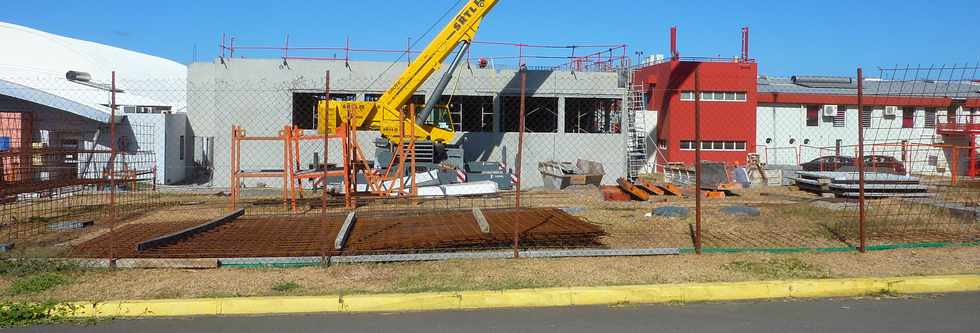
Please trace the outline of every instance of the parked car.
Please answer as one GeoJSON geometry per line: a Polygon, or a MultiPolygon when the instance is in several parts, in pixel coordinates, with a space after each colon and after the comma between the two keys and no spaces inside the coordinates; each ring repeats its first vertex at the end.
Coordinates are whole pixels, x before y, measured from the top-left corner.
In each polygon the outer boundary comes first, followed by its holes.
{"type": "MultiPolygon", "coordinates": [[[[856,160],[854,157],[844,156],[822,156],[801,165],[803,171],[834,171],[857,172],[856,160]]],[[[881,155],[868,155],[863,158],[866,172],[875,172],[905,175],[906,171],[904,164],[893,157],[881,155]]]]}
{"type": "Polygon", "coordinates": [[[890,156],[876,155],[868,155],[864,157],[865,167],[867,171],[875,172],[888,173],[902,175],[906,175],[906,169],[903,163],[895,158],[890,156]]]}
{"type": "Polygon", "coordinates": [[[823,156],[802,164],[801,163],[802,171],[837,171],[843,167],[855,165],[854,158],[845,156],[823,156]]]}

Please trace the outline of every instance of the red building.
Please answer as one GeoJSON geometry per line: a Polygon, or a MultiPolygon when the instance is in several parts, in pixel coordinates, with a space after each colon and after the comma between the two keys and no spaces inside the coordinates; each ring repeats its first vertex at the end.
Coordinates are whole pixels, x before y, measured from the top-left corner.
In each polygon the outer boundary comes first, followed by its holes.
{"type": "Polygon", "coordinates": [[[659,147],[660,160],[689,163],[694,162],[695,114],[695,72],[700,72],[700,82],[702,118],[702,159],[744,164],[748,153],[756,152],[757,63],[747,57],[747,52],[743,48],[743,57],[736,59],[681,58],[676,50],[676,30],[672,29],[671,58],[667,61],[640,68],[635,72],[634,83],[643,85],[647,99],[647,110],[658,112],[657,128],[655,141],[659,147]]]}
{"type": "Polygon", "coordinates": [[[634,71],[634,90],[642,86],[646,100],[646,110],[657,113],[656,129],[651,141],[657,144],[654,164],[677,162],[692,165],[695,160],[695,72],[700,80],[702,160],[744,164],[749,154],[757,153],[764,163],[776,165],[797,165],[828,154],[850,154],[857,148],[858,114],[864,114],[865,143],[873,153],[891,155],[903,161],[911,172],[942,174],[952,172],[962,175],[980,176],[980,85],[969,78],[976,73],[972,67],[883,69],[878,78],[864,78],[864,108],[859,110],[857,104],[857,80],[849,77],[815,76],[795,76],[788,78],[759,76],[757,62],[748,56],[748,28],[743,30],[742,52],[738,58],[681,58],[676,48],[676,29],[671,29],[671,54],[669,59],[652,62],[634,71]],[[914,77],[908,78],[906,72],[912,72],[914,77]],[[897,144],[904,148],[891,149],[897,144]]]}

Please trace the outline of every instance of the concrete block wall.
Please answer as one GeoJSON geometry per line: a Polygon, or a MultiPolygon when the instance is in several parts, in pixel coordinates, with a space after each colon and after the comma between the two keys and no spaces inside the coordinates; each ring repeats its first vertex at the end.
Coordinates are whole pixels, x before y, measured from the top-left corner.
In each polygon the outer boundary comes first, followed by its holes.
{"type": "MultiPolygon", "coordinates": [[[[382,62],[351,62],[348,67],[343,61],[314,61],[255,59],[228,59],[190,64],[187,87],[189,133],[198,138],[213,138],[213,187],[228,187],[230,180],[230,133],[233,125],[242,126],[250,136],[274,136],[285,126],[292,123],[293,93],[318,93],[324,90],[326,72],[330,70],[330,89],[333,94],[354,94],[361,100],[365,94],[380,94],[392,84],[407,64],[382,62]]],[[[626,92],[618,74],[605,72],[528,71],[527,85],[529,97],[558,97],[557,133],[527,133],[524,160],[524,186],[533,187],[541,184],[536,163],[547,160],[574,160],[578,158],[597,160],[605,165],[607,172],[606,182],[612,183],[625,172],[625,136],[621,134],[564,133],[564,97],[581,97],[621,99],[626,92]]],[[[516,112],[516,107],[500,106],[500,97],[519,94],[519,76],[516,71],[460,67],[445,94],[468,96],[492,96],[495,100],[495,132],[457,132],[457,142],[464,146],[467,160],[505,161],[513,169],[516,152],[517,133],[499,132],[504,117],[499,113],[516,112]]],[[[242,167],[248,169],[282,169],[283,145],[279,142],[245,142],[242,151],[242,167]]],[[[372,159],[374,152],[373,139],[379,135],[375,132],[360,131],[358,141],[365,155],[372,159]]],[[[322,143],[308,142],[302,145],[302,165],[312,162],[313,153],[322,151],[322,143]]],[[[417,93],[428,95],[441,73],[435,73],[417,93]]],[[[277,179],[249,180],[246,186],[254,186],[256,182],[279,186],[277,179]]],[[[340,160],[338,144],[330,144],[330,160],[340,160]]]]}

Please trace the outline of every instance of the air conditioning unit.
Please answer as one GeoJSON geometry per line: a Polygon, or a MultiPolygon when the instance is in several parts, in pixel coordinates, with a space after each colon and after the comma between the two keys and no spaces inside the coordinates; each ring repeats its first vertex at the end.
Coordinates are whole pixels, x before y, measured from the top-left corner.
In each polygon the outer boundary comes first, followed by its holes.
{"type": "Polygon", "coordinates": [[[898,106],[886,106],[884,109],[883,115],[887,117],[893,117],[897,115],[899,110],[898,106]]]}
{"type": "Polygon", "coordinates": [[[826,117],[835,117],[837,114],[838,110],[838,106],[836,105],[824,105],[822,109],[823,111],[823,116],[826,117]]]}

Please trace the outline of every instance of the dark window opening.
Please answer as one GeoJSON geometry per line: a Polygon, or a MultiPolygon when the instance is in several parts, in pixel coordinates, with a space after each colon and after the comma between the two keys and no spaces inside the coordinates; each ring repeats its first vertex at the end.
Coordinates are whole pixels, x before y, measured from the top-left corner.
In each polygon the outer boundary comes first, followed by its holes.
{"type": "Polygon", "coordinates": [[[178,154],[179,160],[183,161],[185,158],[185,137],[186,136],[183,135],[179,136],[178,149],[178,154]]]}
{"type": "Polygon", "coordinates": [[[565,98],[565,118],[564,120],[566,133],[619,133],[619,123],[618,114],[620,99],[596,98],[565,98]]]}
{"type": "Polygon", "coordinates": [[[865,128],[869,128],[871,125],[871,119],[873,111],[873,107],[867,106],[865,106],[861,112],[863,112],[861,114],[862,118],[860,122],[861,127],[865,128]]]}
{"type": "Polygon", "coordinates": [[[440,104],[448,108],[450,119],[453,125],[453,129],[457,131],[474,132],[493,132],[493,97],[489,96],[443,96],[440,104]]]}
{"type": "Polygon", "coordinates": [[[924,127],[927,128],[935,128],[937,120],[937,110],[934,108],[929,108],[925,110],[924,119],[924,127]]]}
{"type": "Polygon", "coordinates": [[[915,112],[914,108],[908,107],[904,108],[903,107],[902,128],[913,128],[915,123],[915,112]]]}
{"type": "Polygon", "coordinates": [[[846,119],[847,105],[838,105],[838,108],[833,120],[833,127],[846,127],[846,119]]]}
{"type": "MultiPolygon", "coordinates": [[[[525,132],[550,133],[557,132],[558,119],[557,114],[558,98],[552,97],[527,97],[525,105],[525,132]]],[[[520,96],[501,96],[501,111],[503,120],[502,127],[502,131],[509,132],[518,132],[519,128],[520,112],[520,96]]]]}
{"type": "Polygon", "coordinates": [[[814,127],[819,126],[819,122],[821,107],[818,105],[808,105],[806,112],[806,126],[810,127],[814,127]]]}

